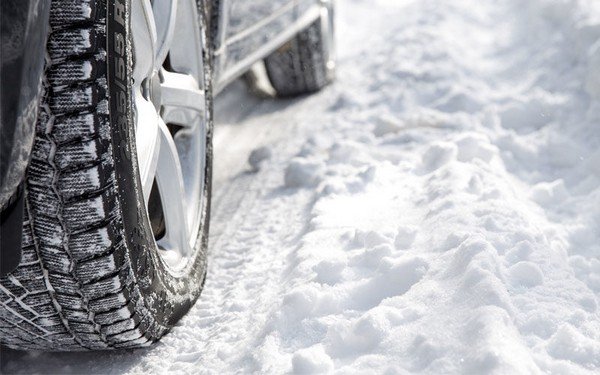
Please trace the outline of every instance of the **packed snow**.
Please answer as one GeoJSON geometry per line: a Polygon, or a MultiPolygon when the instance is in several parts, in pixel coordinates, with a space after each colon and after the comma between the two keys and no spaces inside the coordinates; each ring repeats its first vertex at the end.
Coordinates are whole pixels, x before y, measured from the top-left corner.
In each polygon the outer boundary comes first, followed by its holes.
{"type": "Polygon", "coordinates": [[[2,370],[6,373],[128,373],[132,374],[199,373],[422,373],[583,374],[600,372],[600,30],[600,2],[593,0],[469,0],[453,1],[405,0],[339,0],[338,23],[339,62],[337,83],[317,95],[293,101],[263,100],[247,95],[239,82],[222,95],[217,104],[216,168],[209,276],[201,299],[176,328],[159,343],[149,349],[117,353],[50,354],[3,351],[2,370]]]}

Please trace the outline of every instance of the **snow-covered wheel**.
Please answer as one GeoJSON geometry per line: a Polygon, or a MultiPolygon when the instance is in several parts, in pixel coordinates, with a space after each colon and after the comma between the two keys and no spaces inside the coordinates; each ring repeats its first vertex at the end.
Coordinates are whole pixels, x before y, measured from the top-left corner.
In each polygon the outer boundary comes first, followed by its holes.
{"type": "Polygon", "coordinates": [[[26,196],[22,262],[16,271],[0,280],[0,335],[2,344],[13,348],[62,351],[72,350],[126,348],[146,345],[160,338],[189,310],[201,292],[206,270],[206,251],[210,203],[212,107],[209,53],[206,49],[207,12],[202,2],[194,0],[51,0],[51,20],[43,98],[40,108],[34,150],[25,186],[26,196]]]}
{"type": "Polygon", "coordinates": [[[321,0],[322,4],[320,18],[265,59],[265,66],[270,82],[278,96],[285,97],[291,97],[315,92],[323,88],[334,79],[336,62],[335,53],[335,26],[334,18],[335,0],[321,0]]]}

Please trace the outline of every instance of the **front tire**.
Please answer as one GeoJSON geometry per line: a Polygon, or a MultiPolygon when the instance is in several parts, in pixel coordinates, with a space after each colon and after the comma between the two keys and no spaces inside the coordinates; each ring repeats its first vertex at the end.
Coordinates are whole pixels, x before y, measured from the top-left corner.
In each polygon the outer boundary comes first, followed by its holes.
{"type": "Polygon", "coordinates": [[[320,90],[333,81],[335,74],[335,65],[334,0],[327,0],[322,2],[320,17],[312,24],[265,59],[265,65],[268,77],[278,96],[283,97],[293,97],[313,93],[320,90]]]}
{"type": "Polygon", "coordinates": [[[32,158],[27,177],[22,261],[16,271],[0,280],[0,342],[10,348],[61,351],[141,347],[158,340],[191,308],[202,290],[206,269],[212,152],[212,111],[210,57],[200,33],[207,31],[205,9],[194,0],[180,1],[182,9],[172,20],[182,20],[181,14],[194,12],[197,30],[192,39],[201,44],[186,51],[200,51],[196,65],[180,60],[182,41],[171,41],[172,29],[163,35],[169,46],[144,44],[144,35],[134,34],[152,11],[149,0],[51,0],[51,23],[44,86],[32,158]],[[176,199],[192,211],[176,212],[170,209],[176,199]],[[143,48],[150,48],[157,61],[150,67],[143,48]],[[197,151],[192,155],[179,155],[188,146],[197,151]],[[202,165],[185,164],[184,156],[202,165]],[[201,201],[187,202],[197,195],[201,201]],[[185,232],[176,231],[184,223],[185,232]],[[194,103],[180,98],[195,98],[194,103]]]}

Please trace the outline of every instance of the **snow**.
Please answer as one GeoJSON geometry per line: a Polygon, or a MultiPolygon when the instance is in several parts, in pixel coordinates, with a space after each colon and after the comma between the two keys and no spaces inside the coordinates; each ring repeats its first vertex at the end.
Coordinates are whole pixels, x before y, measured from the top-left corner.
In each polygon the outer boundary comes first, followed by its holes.
{"type": "Polygon", "coordinates": [[[297,374],[318,374],[331,372],[334,368],[334,364],[330,357],[325,352],[323,346],[318,344],[312,347],[300,350],[295,353],[292,359],[293,372],[297,374]]]}
{"type": "Polygon", "coordinates": [[[260,167],[264,161],[270,159],[272,155],[270,148],[263,146],[252,151],[248,158],[248,162],[254,171],[259,171],[260,167]]]}
{"type": "Polygon", "coordinates": [[[318,95],[292,101],[260,100],[246,95],[238,83],[218,99],[217,108],[238,108],[220,116],[215,142],[216,158],[210,268],[202,298],[176,328],[154,347],[133,352],[89,354],[2,353],[3,372],[106,373],[360,373],[544,373],[583,374],[600,372],[600,95],[600,5],[593,0],[474,1],[446,2],[423,0],[347,0],[339,2],[339,66],[337,83],[318,95]]]}
{"type": "Polygon", "coordinates": [[[305,187],[314,187],[319,181],[324,169],[322,163],[312,161],[299,157],[291,160],[288,166],[286,167],[284,180],[285,186],[290,188],[305,187]]]}

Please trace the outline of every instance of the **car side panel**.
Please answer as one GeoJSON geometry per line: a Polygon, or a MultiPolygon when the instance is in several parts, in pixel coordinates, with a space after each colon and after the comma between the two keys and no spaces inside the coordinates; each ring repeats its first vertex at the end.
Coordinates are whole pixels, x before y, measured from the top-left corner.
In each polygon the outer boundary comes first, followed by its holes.
{"type": "Polygon", "coordinates": [[[274,35],[293,22],[295,14],[295,0],[219,0],[220,6],[218,39],[215,44],[215,73],[218,81],[228,71],[258,48],[269,39],[269,35],[274,35]]]}
{"type": "Polygon", "coordinates": [[[296,0],[297,4],[297,11],[299,15],[304,14],[316,5],[317,5],[321,4],[322,0],[296,0]]]}
{"type": "Polygon", "coordinates": [[[228,17],[229,21],[227,32],[228,37],[234,36],[247,30],[274,14],[281,9],[295,2],[292,0],[254,0],[250,1],[246,0],[230,0],[229,15],[228,17]]]}
{"type": "Polygon", "coordinates": [[[278,8],[271,13],[267,14],[262,14],[263,17],[256,22],[250,25],[246,23],[246,28],[237,30],[233,33],[229,33],[226,43],[226,57],[224,69],[231,68],[258,49],[273,39],[292,24],[295,18],[296,14],[294,6],[294,1],[290,1],[282,7],[278,8]]]}

